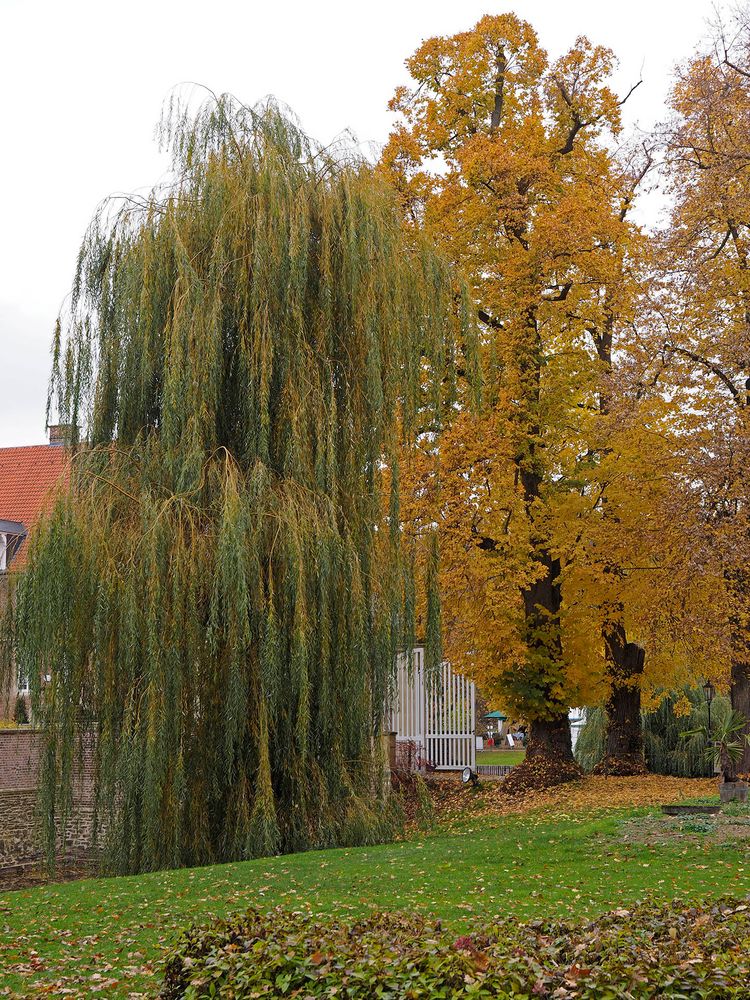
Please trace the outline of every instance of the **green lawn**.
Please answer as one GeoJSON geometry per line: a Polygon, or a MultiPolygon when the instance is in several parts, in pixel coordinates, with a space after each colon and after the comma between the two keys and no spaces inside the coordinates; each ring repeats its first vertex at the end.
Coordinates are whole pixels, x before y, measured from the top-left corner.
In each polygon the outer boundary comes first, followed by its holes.
{"type": "Polygon", "coordinates": [[[476,764],[483,764],[517,765],[525,758],[525,750],[484,750],[476,752],[476,764]]]}
{"type": "Polygon", "coordinates": [[[499,913],[524,917],[592,914],[648,897],[666,899],[677,895],[703,897],[728,891],[750,893],[750,849],[746,846],[710,846],[698,837],[655,847],[622,841],[622,820],[648,810],[625,810],[607,815],[579,817],[573,815],[511,817],[469,821],[462,831],[372,848],[330,850],[222,866],[132,877],[82,881],[0,895],[0,995],[30,996],[46,984],[48,996],[154,997],[158,990],[160,958],[185,923],[228,913],[253,904],[356,914],[374,906],[435,914],[458,931],[475,918],[489,918],[499,913]]]}

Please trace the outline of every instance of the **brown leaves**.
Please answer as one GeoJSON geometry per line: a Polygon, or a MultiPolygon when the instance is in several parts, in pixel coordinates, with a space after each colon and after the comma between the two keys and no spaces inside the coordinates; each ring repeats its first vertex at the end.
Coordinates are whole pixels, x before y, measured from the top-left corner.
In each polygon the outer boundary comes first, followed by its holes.
{"type": "Polygon", "coordinates": [[[538,755],[531,757],[527,756],[524,761],[513,769],[510,773],[501,783],[500,787],[504,794],[514,796],[538,789],[545,789],[581,778],[582,770],[578,764],[543,755],[538,755]]]}
{"type": "Polygon", "coordinates": [[[424,779],[433,801],[436,821],[440,826],[450,828],[478,818],[536,814],[546,819],[555,814],[569,816],[577,814],[585,815],[595,811],[659,805],[667,801],[677,802],[690,798],[715,795],[716,785],[714,779],[685,779],[654,775],[626,778],[589,776],[566,784],[541,790],[531,790],[512,798],[505,791],[507,778],[496,781],[481,778],[477,788],[466,788],[456,777],[434,776],[424,779]]]}

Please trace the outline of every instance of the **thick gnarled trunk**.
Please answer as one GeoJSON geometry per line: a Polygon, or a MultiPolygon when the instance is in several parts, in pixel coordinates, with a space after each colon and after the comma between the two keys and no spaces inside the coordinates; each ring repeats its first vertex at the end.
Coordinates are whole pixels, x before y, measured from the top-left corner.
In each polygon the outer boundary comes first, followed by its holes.
{"type": "Polygon", "coordinates": [[[541,756],[562,761],[573,761],[571,733],[569,718],[567,712],[551,720],[535,720],[531,725],[526,755],[529,760],[541,756]]]}
{"type": "MultiPolygon", "coordinates": [[[[544,567],[545,573],[529,587],[522,591],[526,625],[527,641],[530,661],[546,662],[551,666],[559,665],[560,672],[564,670],[559,621],[562,600],[559,581],[561,570],[560,563],[542,543],[535,554],[536,560],[544,567]]],[[[549,698],[545,707],[547,711],[544,718],[530,719],[531,730],[527,755],[530,759],[543,755],[562,764],[574,764],[567,705],[559,705],[559,713],[550,720],[547,715],[551,707],[549,698]]],[[[522,470],[521,479],[527,499],[531,502],[540,496],[541,488],[539,477],[535,473],[522,470]]]]}
{"type": "Polygon", "coordinates": [[[514,768],[501,784],[501,790],[507,794],[518,795],[536,789],[554,786],[581,778],[583,773],[573,757],[570,725],[567,710],[551,718],[536,719],[531,722],[526,758],[522,764],[514,768]]]}
{"type": "Polygon", "coordinates": [[[607,731],[605,756],[595,769],[595,773],[622,775],[641,775],[647,772],[645,761],[641,712],[641,683],[645,662],[645,650],[634,642],[627,642],[624,628],[620,623],[610,625],[605,629],[604,636],[611,686],[606,706],[607,720],[607,731]]]}
{"type": "Polygon", "coordinates": [[[557,674],[563,680],[564,670],[559,624],[561,597],[559,583],[560,563],[541,545],[534,556],[546,571],[535,583],[521,591],[524,604],[530,678],[535,679],[543,677],[546,691],[543,701],[544,715],[537,717],[532,715],[527,719],[530,727],[526,758],[502,783],[502,790],[508,794],[522,794],[531,789],[549,787],[580,778],[582,773],[573,756],[568,705],[556,705],[551,693],[557,674]]]}
{"type": "Polygon", "coordinates": [[[581,772],[573,757],[567,704],[561,704],[556,690],[565,689],[565,672],[560,631],[561,592],[560,587],[561,562],[553,556],[547,531],[538,521],[538,506],[546,502],[542,490],[545,473],[543,455],[539,443],[543,436],[539,416],[541,377],[544,355],[537,314],[537,305],[530,305],[526,313],[525,335],[517,357],[519,371],[524,389],[518,416],[518,451],[516,457],[517,480],[521,487],[530,529],[533,561],[542,571],[532,585],[520,588],[524,611],[524,629],[527,651],[524,669],[528,709],[525,714],[530,730],[526,760],[503,781],[503,790],[511,794],[562,783],[579,777],[581,772]]]}
{"type": "MultiPolygon", "coordinates": [[[[563,679],[564,669],[559,622],[561,595],[559,582],[560,565],[541,540],[534,557],[546,570],[531,586],[522,590],[529,661],[532,676],[540,667],[549,691],[544,700],[544,716],[528,718],[530,727],[526,758],[503,782],[503,790],[510,794],[520,794],[532,789],[552,786],[580,778],[582,772],[573,757],[568,705],[556,705],[551,695],[556,673],[563,679]]],[[[521,477],[527,499],[539,495],[540,483],[536,475],[523,471],[521,477]]]]}

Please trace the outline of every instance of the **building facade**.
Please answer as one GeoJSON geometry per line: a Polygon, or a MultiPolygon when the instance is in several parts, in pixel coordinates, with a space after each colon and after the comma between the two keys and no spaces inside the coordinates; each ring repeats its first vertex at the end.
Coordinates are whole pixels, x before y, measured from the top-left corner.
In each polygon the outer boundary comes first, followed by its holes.
{"type": "MultiPolygon", "coordinates": [[[[51,427],[49,443],[45,445],[0,448],[0,611],[4,607],[8,597],[10,575],[22,569],[28,557],[29,539],[38,521],[54,502],[60,488],[67,483],[69,470],[69,454],[65,444],[65,432],[59,427],[51,427]]],[[[0,692],[0,720],[13,720],[19,694],[26,698],[28,694],[28,678],[13,674],[0,692]]]]}

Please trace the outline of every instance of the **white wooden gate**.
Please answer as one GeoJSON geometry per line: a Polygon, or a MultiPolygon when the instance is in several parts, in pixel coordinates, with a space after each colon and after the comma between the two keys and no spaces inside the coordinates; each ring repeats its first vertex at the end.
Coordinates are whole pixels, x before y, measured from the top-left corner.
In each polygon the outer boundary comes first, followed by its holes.
{"type": "Polygon", "coordinates": [[[475,770],[476,760],[475,737],[475,684],[452,671],[449,662],[444,661],[438,676],[433,680],[425,676],[423,646],[413,649],[411,670],[405,653],[397,658],[394,698],[390,716],[391,731],[396,733],[396,743],[413,743],[417,749],[417,766],[432,766],[439,770],[460,770],[467,766],[475,770]]]}

